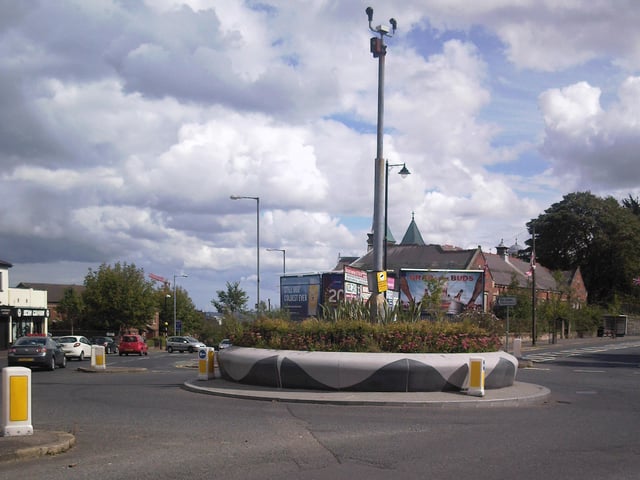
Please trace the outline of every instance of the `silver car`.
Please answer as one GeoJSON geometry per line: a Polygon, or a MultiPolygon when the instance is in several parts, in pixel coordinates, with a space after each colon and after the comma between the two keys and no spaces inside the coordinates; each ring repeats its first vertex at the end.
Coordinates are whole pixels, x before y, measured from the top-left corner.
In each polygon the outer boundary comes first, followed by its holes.
{"type": "Polygon", "coordinates": [[[192,353],[197,351],[201,348],[206,348],[205,344],[194,338],[189,336],[174,336],[167,338],[167,346],[166,348],[168,353],[172,353],[175,351],[192,353]]]}

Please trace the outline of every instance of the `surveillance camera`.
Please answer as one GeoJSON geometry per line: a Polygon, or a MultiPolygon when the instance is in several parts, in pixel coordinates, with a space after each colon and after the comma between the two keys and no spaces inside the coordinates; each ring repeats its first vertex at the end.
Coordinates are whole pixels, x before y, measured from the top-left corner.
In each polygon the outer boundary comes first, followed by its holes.
{"type": "Polygon", "coordinates": [[[384,34],[388,34],[389,32],[390,31],[388,26],[384,25],[379,25],[374,29],[378,32],[384,34]]]}

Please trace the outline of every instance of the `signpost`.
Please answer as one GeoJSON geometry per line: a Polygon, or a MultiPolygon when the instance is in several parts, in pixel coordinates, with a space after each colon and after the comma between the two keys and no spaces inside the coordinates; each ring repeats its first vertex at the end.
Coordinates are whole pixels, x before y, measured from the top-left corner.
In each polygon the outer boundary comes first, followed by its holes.
{"type": "Polygon", "coordinates": [[[497,296],[497,302],[498,306],[505,306],[507,310],[506,324],[505,343],[505,351],[508,351],[509,322],[510,307],[516,306],[517,302],[517,297],[511,296],[497,296]]]}

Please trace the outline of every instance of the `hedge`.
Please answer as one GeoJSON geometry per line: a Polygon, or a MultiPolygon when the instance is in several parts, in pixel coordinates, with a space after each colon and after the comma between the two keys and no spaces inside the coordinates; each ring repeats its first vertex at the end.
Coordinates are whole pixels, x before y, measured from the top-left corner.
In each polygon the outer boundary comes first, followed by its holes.
{"type": "Polygon", "coordinates": [[[238,325],[229,337],[233,344],[237,346],[289,350],[349,352],[437,353],[470,353],[496,351],[501,348],[501,341],[497,334],[467,323],[431,322],[376,324],[354,321],[326,322],[315,320],[308,320],[301,322],[293,322],[282,320],[264,319],[254,323],[238,325]]]}

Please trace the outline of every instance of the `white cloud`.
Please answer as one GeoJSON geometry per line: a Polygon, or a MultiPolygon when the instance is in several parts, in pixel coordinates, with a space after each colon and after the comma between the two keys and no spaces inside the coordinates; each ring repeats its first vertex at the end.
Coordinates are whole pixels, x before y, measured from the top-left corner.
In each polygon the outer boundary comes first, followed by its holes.
{"type": "Polygon", "coordinates": [[[543,152],[552,160],[554,173],[571,179],[577,189],[585,189],[596,186],[597,190],[614,189],[636,189],[640,179],[640,171],[637,160],[637,152],[640,145],[640,102],[640,77],[628,77],[618,91],[618,100],[605,110],[600,103],[600,89],[583,82],[561,89],[554,89],[543,93],[540,97],[540,106],[544,116],[546,127],[546,135],[543,152]]]}
{"type": "MultiPolygon", "coordinates": [[[[286,248],[288,272],[319,271],[334,267],[338,255],[364,254],[373,211],[374,158],[376,154],[377,60],[371,57],[364,3],[317,1],[248,3],[234,0],[89,3],[69,0],[37,4],[28,9],[6,4],[0,7],[0,157],[4,169],[0,176],[5,212],[0,218],[0,252],[13,266],[13,280],[70,282],[67,270],[126,260],[164,277],[187,270],[184,284],[202,309],[225,282],[239,280],[252,297],[255,289],[255,202],[229,200],[230,195],[260,196],[261,247],[286,248]]],[[[391,164],[406,163],[412,175],[400,180],[394,167],[389,178],[389,226],[400,241],[413,213],[426,241],[492,249],[504,237],[524,231],[524,224],[574,187],[625,196],[639,182],[636,165],[639,81],[623,70],[640,64],[637,18],[640,8],[629,2],[619,9],[605,1],[537,2],[533,0],[478,2],[418,0],[376,8],[374,25],[394,15],[400,24],[397,36],[387,39],[384,156],[391,164]],[[518,139],[508,138],[517,124],[518,139]]],[[[264,298],[276,299],[280,255],[262,252],[264,298]]]]}

